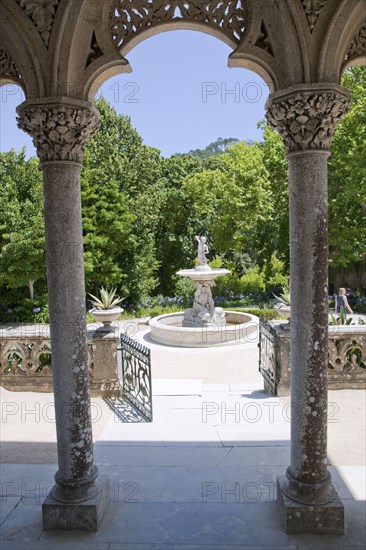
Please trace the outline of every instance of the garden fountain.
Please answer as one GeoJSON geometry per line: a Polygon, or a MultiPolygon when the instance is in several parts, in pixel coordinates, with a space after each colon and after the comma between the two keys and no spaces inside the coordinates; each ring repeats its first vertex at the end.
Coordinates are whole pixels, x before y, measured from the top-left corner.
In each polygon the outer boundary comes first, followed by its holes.
{"type": "Polygon", "coordinates": [[[193,269],[185,269],[178,271],[177,275],[190,278],[195,292],[193,306],[183,312],[161,315],[150,320],[149,324],[151,328],[150,336],[153,341],[168,345],[188,347],[204,347],[214,345],[247,341],[255,341],[249,335],[257,332],[258,320],[255,316],[239,312],[230,311],[226,312],[221,308],[215,307],[212,295],[212,288],[215,284],[215,279],[231,272],[226,269],[218,268],[211,268],[208,264],[206,256],[209,252],[205,236],[195,236],[198,243],[198,265],[193,269]]]}

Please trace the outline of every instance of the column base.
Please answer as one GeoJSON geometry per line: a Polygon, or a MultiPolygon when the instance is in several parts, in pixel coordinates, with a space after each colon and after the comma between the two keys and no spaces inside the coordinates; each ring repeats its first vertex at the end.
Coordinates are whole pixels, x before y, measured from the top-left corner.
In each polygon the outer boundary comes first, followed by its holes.
{"type": "Polygon", "coordinates": [[[337,493],[329,503],[315,506],[298,503],[292,500],[284,493],[284,489],[288,483],[287,477],[283,476],[277,478],[277,498],[281,511],[285,526],[285,532],[289,534],[312,533],[312,534],[339,535],[344,534],[344,507],[337,493]]]}
{"type": "Polygon", "coordinates": [[[94,497],[82,502],[70,503],[61,502],[55,499],[50,492],[42,504],[43,520],[43,530],[72,530],[97,531],[99,527],[107,507],[109,500],[109,480],[108,476],[99,476],[94,483],[98,484],[100,491],[94,497]]]}

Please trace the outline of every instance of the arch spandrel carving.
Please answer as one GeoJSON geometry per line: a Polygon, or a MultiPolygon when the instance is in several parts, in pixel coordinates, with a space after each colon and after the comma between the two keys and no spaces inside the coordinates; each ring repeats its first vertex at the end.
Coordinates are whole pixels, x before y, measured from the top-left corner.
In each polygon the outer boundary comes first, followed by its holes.
{"type": "Polygon", "coordinates": [[[7,51],[0,46],[0,83],[14,82],[18,83],[22,83],[22,77],[20,72],[16,64],[7,51]]]}
{"type": "Polygon", "coordinates": [[[318,58],[318,68],[316,80],[320,82],[334,82],[339,83],[343,72],[347,68],[356,64],[366,64],[366,46],[365,41],[366,19],[366,6],[364,0],[340,0],[333,18],[328,24],[319,49],[318,58]]]}
{"type": "Polygon", "coordinates": [[[359,30],[353,39],[348,50],[346,55],[345,64],[348,66],[354,62],[362,58],[364,59],[363,63],[366,63],[366,22],[359,30]]]}
{"type": "Polygon", "coordinates": [[[169,1],[157,0],[137,0],[133,3],[122,0],[113,0],[110,11],[110,30],[113,42],[118,50],[124,53],[130,49],[132,40],[137,39],[139,34],[146,32],[153,32],[161,27],[170,25],[179,29],[179,24],[190,25],[200,25],[208,31],[220,36],[231,45],[239,44],[245,31],[247,20],[247,0],[192,0],[188,2],[184,0],[173,0],[169,1]]]}
{"type": "Polygon", "coordinates": [[[309,26],[310,32],[313,32],[318,19],[321,13],[327,2],[327,0],[301,0],[302,6],[304,10],[309,26]]]}
{"type": "Polygon", "coordinates": [[[16,1],[30,19],[36,28],[46,47],[48,48],[52,29],[57,10],[61,1],[62,0],[16,0],[16,1]]]}

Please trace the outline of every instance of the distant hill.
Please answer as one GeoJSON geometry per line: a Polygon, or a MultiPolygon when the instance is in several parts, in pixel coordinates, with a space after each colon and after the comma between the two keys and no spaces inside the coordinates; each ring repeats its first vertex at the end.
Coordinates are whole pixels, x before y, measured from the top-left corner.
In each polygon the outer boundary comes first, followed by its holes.
{"type": "MultiPolygon", "coordinates": [[[[211,143],[204,149],[199,149],[191,150],[186,153],[176,153],[174,156],[182,157],[188,155],[194,157],[203,158],[207,158],[224,153],[228,147],[235,144],[240,142],[241,140],[234,138],[223,138],[219,137],[217,140],[211,143]]],[[[248,145],[253,145],[253,140],[245,140],[248,145]]]]}

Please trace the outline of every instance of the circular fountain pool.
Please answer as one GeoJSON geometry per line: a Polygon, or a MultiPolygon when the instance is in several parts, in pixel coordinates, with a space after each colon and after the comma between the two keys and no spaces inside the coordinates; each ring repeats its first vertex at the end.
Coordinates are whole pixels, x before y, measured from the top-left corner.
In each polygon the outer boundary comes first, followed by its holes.
{"type": "Polygon", "coordinates": [[[213,322],[209,322],[199,327],[188,327],[183,325],[185,313],[183,312],[158,316],[151,319],[149,323],[151,329],[150,336],[152,340],[158,343],[172,346],[183,347],[206,347],[214,345],[218,345],[252,342],[256,342],[259,321],[257,317],[249,314],[232,311],[227,311],[225,315],[226,323],[222,325],[213,322]]]}

